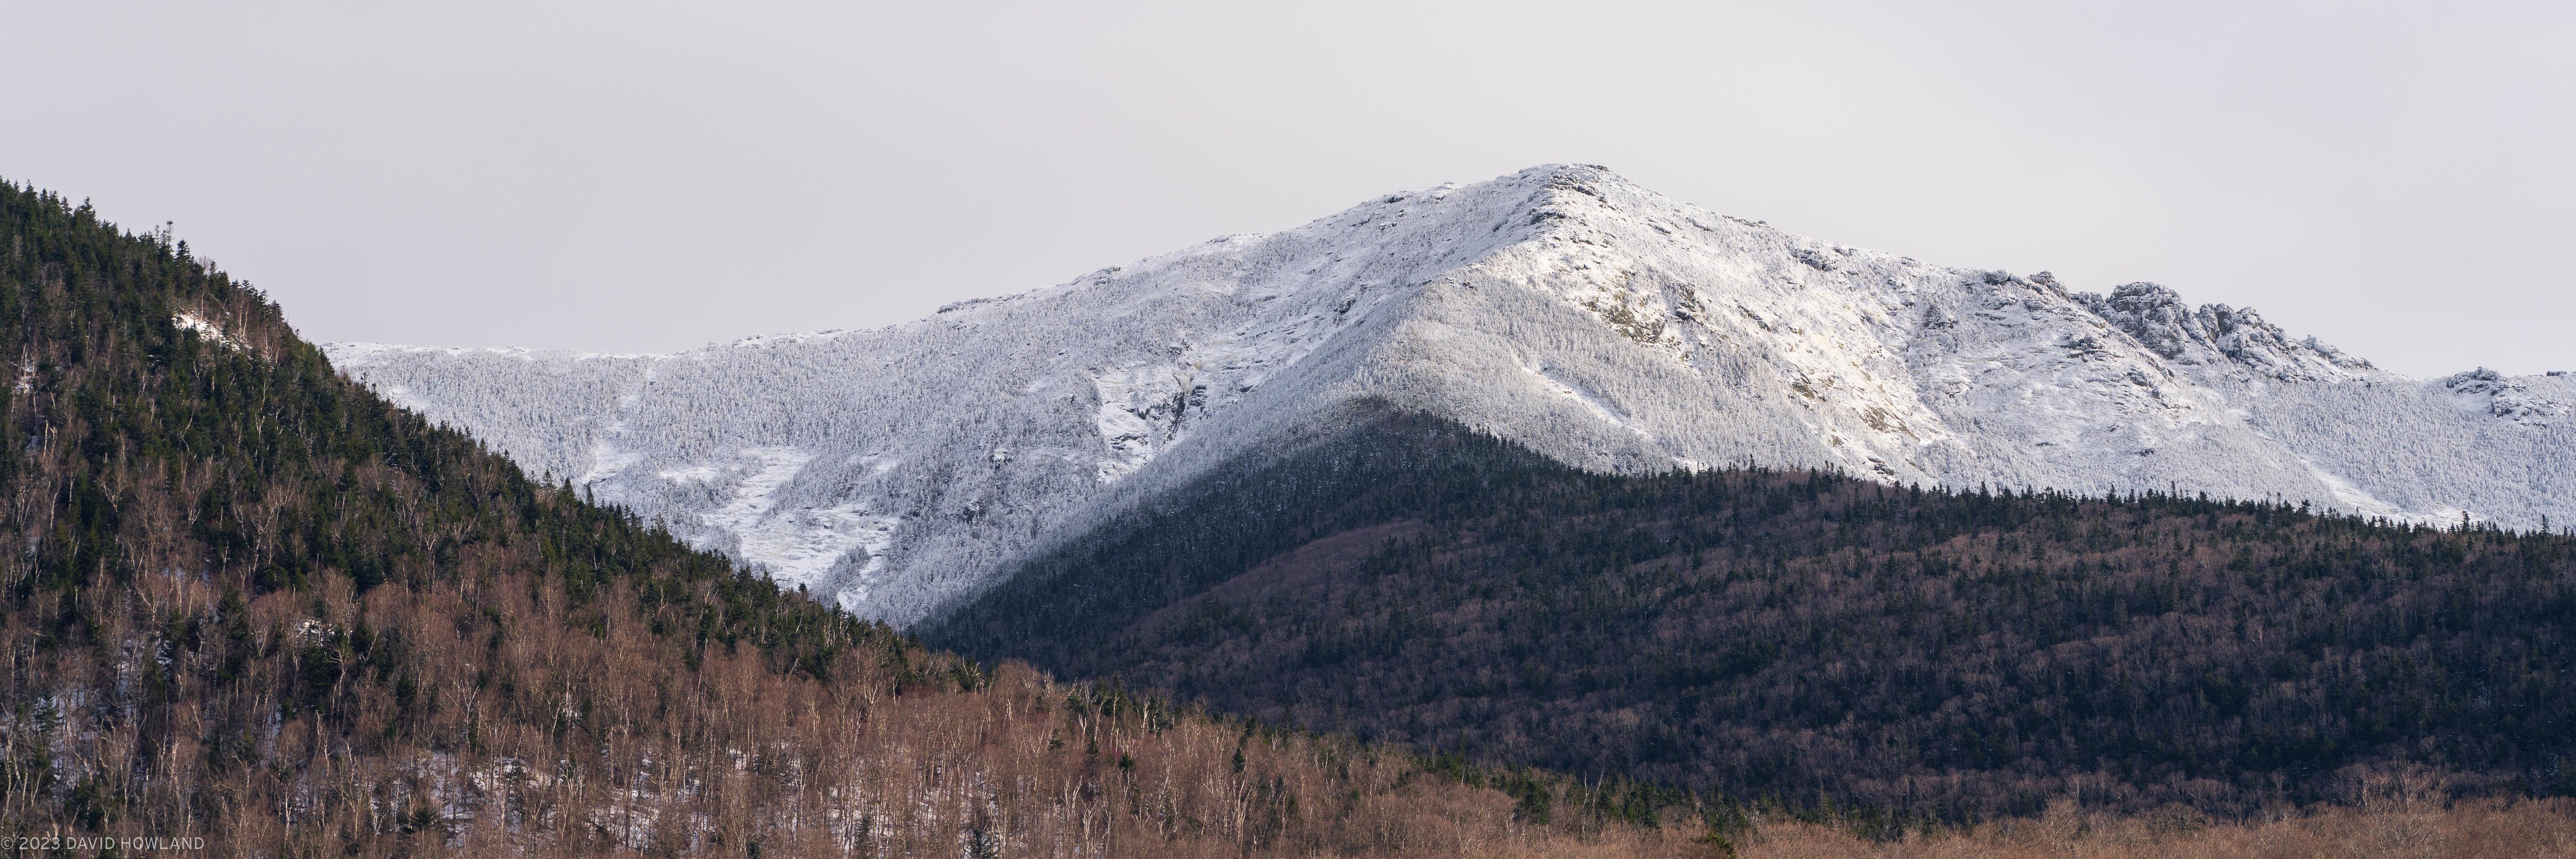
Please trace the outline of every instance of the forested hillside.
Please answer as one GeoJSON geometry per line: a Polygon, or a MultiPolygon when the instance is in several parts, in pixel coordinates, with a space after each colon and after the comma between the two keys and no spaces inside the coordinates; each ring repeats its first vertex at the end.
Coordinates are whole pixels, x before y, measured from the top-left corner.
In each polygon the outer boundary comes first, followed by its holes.
{"type": "MultiPolygon", "coordinates": [[[[2380,805],[2232,824],[2170,815],[2109,819],[2057,807],[2046,817],[1938,831],[1899,801],[1869,808],[1698,792],[1621,777],[1575,779],[1217,716],[1110,683],[1062,684],[1015,664],[980,668],[777,587],[565,488],[533,483],[500,458],[341,379],[260,294],[203,264],[165,234],[132,236],[56,196],[0,185],[0,352],[14,363],[0,400],[0,837],[26,855],[469,856],[1536,856],[2057,855],[2077,844],[2097,855],[2296,855],[2400,847],[2488,857],[2567,853],[2576,836],[2563,803],[2439,809],[2413,769],[2364,774],[2348,797],[2380,805]]],[[[1355,441],[1390,460],[1331,459],[1299,490],[1265,498],[1314,534],[1249,526],[1165,531],[1166,572],[1257,562],[1352,521],[1472,523],[1477,504],[1595,504],[1603,484],[1548,484],[1523,453],[1440,424],[1387,419],[1355,441]],[[1267,541],[1267,554],[1222,555],[1228,535],[1267,541]],[[1349,488],[1426,465],[1437,479],[1349,488]]],[[[1025,627],[1144,645],[1137,666],[1168,658],[1174,641],[1120,629],[1177,630],[1226,652],[1252,615],[1158,625],[1111,619],[1097,599],[1025,627]]],[[[2560,638],[2494,606],[2492,584],[2433,571],[2419,580],[2450,582],[2429,629],[2473,622],[2522,639],[2534,666],[2557,658],[2560,638]]],[[[1854,484],[1766,474],[1720,494],[1800,522],[1795,510],[1865,507],[1854,484]]],[[[1387,597],[1431,599],[1386,569],[1436,569],[1478,545],[1394,541],[1353,537],[1387,597]]],[[[2514,760],[2554,749],[2555,711],[2465,741],[2514,760]]],[[[1640,560],[1657,553],[1598,514],[1593,525],[1537,523],[1547,546],[1627,547],[1640,560]]],[[[2478,558],[2559,545],[2487,534],[2416,536],[2478,558]]],[[[2523,613],[2564,612],[2550,563],[2535,561],[2519,582],[2523,613]]],[[[2555,703],[2553,679],[2481,685],[2488,700],[2555,703]]],[[[1380,655],[1326,649],[1302,677],[1387,662],[1380,655]]],[[[1328,719],[1419,741],[1441,717],[1396,731],[1347,710],[1328,719]]],[[[1632,521],[1638,505],[1697,497],[1662,482],[1624,498],[1632,521]]],[[[1174,609],[1205,583],[1184,574],[1152,580],[1174,609]]],[[[1985,522],[1927,512],[1907,526],[1969,531],[1985,522]]],[[[1426,655],[1418,624],[1449,622],[1405,620],[1399,651],[1426,655]]],[[[1594,685],[1613,688],[1619,652],[1603,651],[1594,685]]],[[[2226,517],[2302,521],[2279,510],[2231,508],[2226,517]]],[[[1486,758],[1543,757],[1504,745],[1480,745],[1486,758]]],[[[1277,472],[1252,472],[1240,487],[1276,489],[1277,472]]],[[[1593,769],[1656,771],[1643,757],[1593,769]]],[[[2458,662],[2426,658],[2409,669],[2427,675],[2458,662]]],[[[1564,647],[1564,636],[1541,630],[1532,646],[1564,647]]]]}
{"type": "Polygon", "coordinates": [[[125,855],[159,848],[97,839],[160,838],[203,856],[547,855],[872,856],[1121,855],[1632,855],[1666,842],[1687,844],[1708,830],[1691,796],[1521,774],[1482,775],[1458,764],[1177,711],[1109,686],[1063,686],[1020,668],[984,672],[687,549],[659,531],[530,480],[462,435],[390,406],[338,376],[259,293],[201,263],[165,235],[132,236],[53,195],[0,185],[0,347],[13,375],[0,396],[0,837],[26,855],[125,855]]]}
{"type": "Polygon", "coordinates": [[[1954,820],[2037,812],[2054,797],[2133,812],[2177,803],[2221,816],[2339,797],[2372,774],[2413,765],[2444,774],[2456,793],[2564,795],[2576,789],[2576,541],[2564,535],[2390,525],[2284,503],[2218,501],[2156,492],[2095,499],[1997,488],[1947,494],[1817,473],[1746,470],[1631,478],[1583,472],[1440,420],[1382,411],[1353,417],[1349,429],[1232,469],[1050,553],[977,602],[924,628],[926,640],[989,657],[1024,657],[1070,675],[1112,677],[1240,712],[1503,762],[1642,776],[1737,795],[1875,807],[1954,820]]]}

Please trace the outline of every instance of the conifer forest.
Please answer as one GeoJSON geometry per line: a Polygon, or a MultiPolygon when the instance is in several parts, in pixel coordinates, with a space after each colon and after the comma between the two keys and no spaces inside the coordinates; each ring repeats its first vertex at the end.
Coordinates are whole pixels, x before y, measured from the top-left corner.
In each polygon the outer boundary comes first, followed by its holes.
{"type": "Polygon", "coordinates": [[[2149,487],[2093,497],[2004,486],[1942,490],[1757,465],[1648,475],[1583,472],[1467,427],[1372,402],[1341,425],[1053,544],[996,585],[908,630],[858,617],[559,482],[537,481],[467,434],[396,406],[340,374],[265,295],[162,231],[128,231],[62,195],[12,183],[0,192],[0,665],[0,838],[22,855],[407,856],[2227,856],[2576,854],[2575,539],[2559,531],[2372,520],[2275,500],[2225,500],[2149,487]]]}

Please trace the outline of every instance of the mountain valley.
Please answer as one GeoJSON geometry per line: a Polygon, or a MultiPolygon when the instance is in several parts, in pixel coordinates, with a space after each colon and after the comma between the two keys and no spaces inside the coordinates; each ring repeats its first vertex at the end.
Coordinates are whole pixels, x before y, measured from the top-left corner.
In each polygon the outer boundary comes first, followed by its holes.
{"type": "Polygon", "coordinates": [[[2576,536],[2544,526],[2567,515],[2568,380],[2477,372],[2408,380],[2224,306],[2187,308],[2160,286],[2070,293],[2045,276],[1947,269],[1806,240],[1661,199],[1594,167],[1543,167],[1483,184],[1388,196],[1291,232],[1233,237],[1023,296],[967,303],[891,329],[773,337],[656,356],[306,344],[277,305],[162,232],[132,235],[57,194],[0,186],[0,349],[18,362],[0,401],[0,834],[40,855],[125,855],[170,847],[225,856],[2045,856],[2574,855],[2576,536]]]}

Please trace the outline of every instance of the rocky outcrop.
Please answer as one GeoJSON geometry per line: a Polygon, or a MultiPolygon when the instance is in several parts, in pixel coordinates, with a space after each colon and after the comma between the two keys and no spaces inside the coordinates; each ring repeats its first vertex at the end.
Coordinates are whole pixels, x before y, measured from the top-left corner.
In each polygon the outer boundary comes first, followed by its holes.
{"type": "Polygon", "coordinates": [[[2526,383],[2483,367],[2444,378],[2440,383],[2465,407],[2482,411],[2490,415],[2527,425],[2548,426],[2565,419],[2572,410],[2567,404],[2533,393],[2526,383]]]}
{"type": "Polygon", "coordinates": [[[2093,293],[2076,293],[2079,301],[2140,344],[2180,366],[2248,374],[2278,381],[2347,380],[2374,369],[2367,361],[2342,352],[2311,337],[2294,340],[2251,308],[2233,308],[2224,304],[2207,304],[2194,309],[2183,303],[2175,291],[2155,283],[2138,282],[2118,286],[2108,297],[2093,293]]]}

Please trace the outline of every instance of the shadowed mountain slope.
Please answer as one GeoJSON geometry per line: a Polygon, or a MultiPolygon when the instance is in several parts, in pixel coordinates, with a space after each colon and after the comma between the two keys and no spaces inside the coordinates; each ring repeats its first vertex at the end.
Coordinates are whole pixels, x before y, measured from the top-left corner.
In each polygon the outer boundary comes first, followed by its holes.
{"type": "Polygon", "coordinates": [[[1113,677],[1239,712],[1510,763],[1639,776],[1740,795],[1831,800],[1953,819],[2036,812],[2057,796],[2139,811],[2177,802],[2222,815],[2333,798],[2378,768],[2426,765],[2469,792],[2569,794],[2576,739],[2576,537],[2372,522],[2294,506],[2148,494],[2108,499],[2021,490],[1928,491],[1816,472],[1753,470],[1624,477],[1585,471],[1443,420],[1377,408],[1138,507],[1012,572],[999,587],[919,628],[928,641],[987,657],[1019,657],[1073,676],[1113,677]]]}

